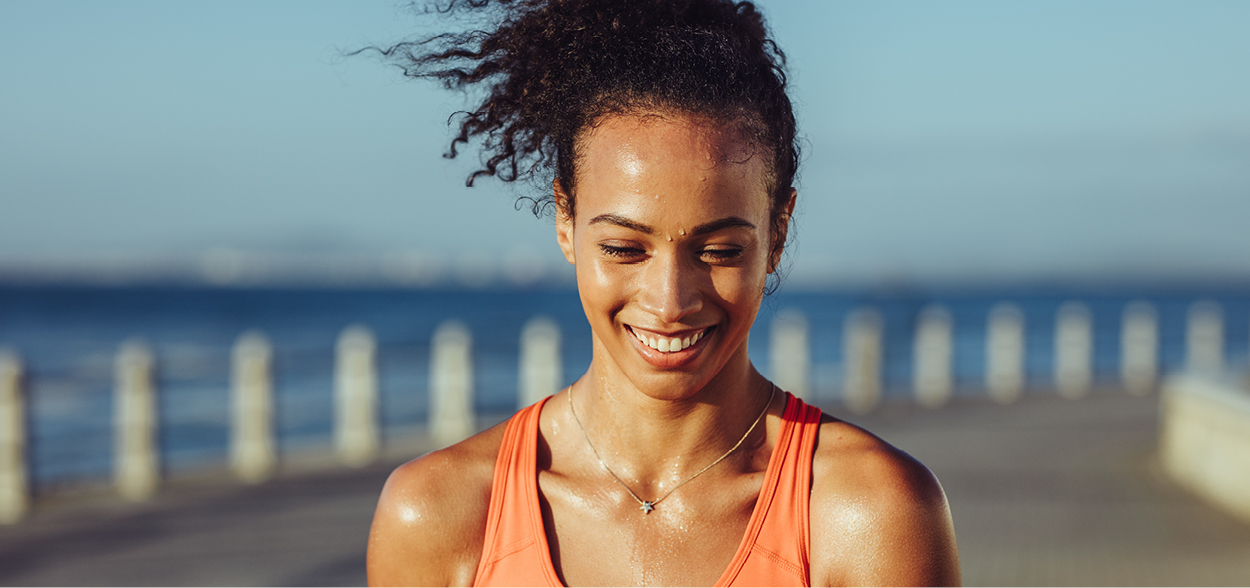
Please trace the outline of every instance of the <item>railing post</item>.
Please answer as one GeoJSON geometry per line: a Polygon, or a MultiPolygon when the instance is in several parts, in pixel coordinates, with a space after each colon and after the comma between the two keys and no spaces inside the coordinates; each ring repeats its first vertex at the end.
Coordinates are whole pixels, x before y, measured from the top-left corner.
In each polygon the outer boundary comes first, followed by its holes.
{"type": "Polygon", "coordinates": [[[23,385],[23,367],[17,353],[0,348],[0,524],[13,524],[21,520],[29,509],[29,483],[26,459],[26,416],[23,385]]]}
{"type": "Polygon", "coordinates": [[[1147,302],[1137,301],[1126,305],[1123,314],[1121,332],[1121,358],[1120,363],[1122,383],[1129,393],[1137,395],[1145,395],[1154,389],[1158,374],[1158,353],[1159,345],[1157,312],[1153,306],[1147,302]]]}
{"type": "Polygon", "coordinates": [[[232,377],[231,381],[233,421],[231,432],[231,466],[236,476],[246,482],[253,483],[262,481],[270,476],[276,465],[276,456],[273,427],[272,346],[262,333],[250,331],[241,335],[235,343],[232,353],[232,377]]]}
{"type": "Polygon", "coordinates": [[[555,322],[545,317],[535,317],[526,323],[522,331],[520,346],[519,375],[520,389],[518,399],[518,408],[526,407],[559,390],[562,378],[562,369],[560,353],[560,331],[555,322]]]}
{"type": "Polygon", "coordinates": [[[430,429],[433,442],[440,447],[451,445],[472,435],[476,429],[473,402],[473,380],[471,350],[471,336],[465,325],[450,319],[439,326],[433,336],[431,367],[431,392],[430,429]]]}
{"type": "Polygon", "coordinates": [[[913,386],[916,399],[919,404],[928,408],[938,408],[948,403],[953,391],[952,363],[953,357],[952,343],[953,321],[949,312],[941,306],[931,305],[922,310],[918,317],[917,327],[913,342],[914,350],[913,386]]]}
{"type": "Polygon", "coordinates": [[[1213,301],[1205,300],[1193,303],[1188,312],[1186,338],[1186,370],[1193,373],[1204,374],[1219,374],[1223,369],[1223,347],[1224,343],[1223,322],[1223,311],[1219,304],[1213,301]]]}
{"type": "Polygon", "coordinates": [[[340,461],[344,464],[353,467],[363,466],[377,458],[380,446],[380,436],[378,428],[378,385],[376,367],[376,343],[372,333],[367,327],[352,325],[342,331],[336,345],[335,382],[335,422],[334,431],[335,445],[340,461]]]}
{"type": "Polygon", "coordinates": [[[986,367],[986,383],[989,395],[993,400],[1005,404],[1011,403],[1019,399],[1023,391],[1024,375],[1024,315],[1017,306],[1009,303],[1000,303],[991,309],[987,328],[986,367]]]}
{"type": "Polygon", "coordinates": [[[140,501],[148,499],[156,492],[159,482],[159,462],[157,442],[158,418],[154,377],[155,362],[151,349],[139,340],[131,340],[122,345],[116,358],[115,423],[115,484],[120,495],[127,500],[140,501]]]}
{"type": "Polygon", "coordinates": [[[1061,396],[1073,399],[1083,397],[1089,392],[1092,382],[1092,318],[1088,306],[1079,302],[1067,302],[1060,307],[1057,313],[1055,337],[1054,362],[1054,377],[1057,390],[1061,396]]]}
{"type": "Polygon", "coordinates": [[[874,409],[880,403],[882,392],[881,378],[882,374],[882,319],[879,312],[870,308],[862,308],[854,311],[847,316],[844,328],[845,403],[847,408],[854,413],[866,413],[874,409]]]}
{"type": "Polygon", "coordinates": [[[776,385],[802,399],[811,397],[810,373],[811,369],[810,349],[808,333],[808,323],[803,313],[796,308],[786,308],[777,313],[770,324],[770,354],[771,374],[776,385]]]}

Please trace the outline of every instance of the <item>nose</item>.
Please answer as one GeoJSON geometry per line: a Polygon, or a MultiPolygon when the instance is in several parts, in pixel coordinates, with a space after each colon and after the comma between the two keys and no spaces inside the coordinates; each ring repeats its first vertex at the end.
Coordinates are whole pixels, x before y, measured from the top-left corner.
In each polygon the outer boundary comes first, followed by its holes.
{"type": "Polygon", "coordinates": [[[702,296],[700,288],[703,277],[697,269],[684,262],[676,251],[655,254],[647,262],[647,268],[643,275],[643,282],[640,286],[640,302],[643,309],[657,317],[665,324],[678,323],[685,317],[697,312],[702,309],[702,296]]]}

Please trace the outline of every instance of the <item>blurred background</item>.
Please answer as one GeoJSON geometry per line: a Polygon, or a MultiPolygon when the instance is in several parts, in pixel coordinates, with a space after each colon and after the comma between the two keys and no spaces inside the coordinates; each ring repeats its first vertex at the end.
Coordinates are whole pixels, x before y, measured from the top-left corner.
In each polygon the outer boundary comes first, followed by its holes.
{"type": "MultiPolygon", "coordinates": [[[[463,185],[476,156],[444,160],[450,118],[466,101],[351,50],[439,31],[439,20],[393,0],[298,2],[9,2],[0,3],[0,344],[0,512],[1,584],[351,584],[363,582],[363,547],[372,505],[388,469],[441,443],[435,395],[441,369],[459,374],[470,429],[506,419],[529,380],[561,387],[589,363],[589,329],[550,223],[512,205],[535,186],[463,185]],[[255,458],[241,457],[239,405],[259,397],[255,458]],[[374,420],[355,446],[339,424],[355,393],[374,420]],[[134,419],[151,413],[136,441],[123,441],[134,419]]],[[[921,458],[947,485],[969,584],[1250,584],[1250,485],[1250,419],[1169,424],[1168,407],[1227,416],[1245,408],[1250,329],[1250,3],[1232,2],[761,1],[760,5],[787,55],[804,146],[797,231],[780,291],[766,301],[749,344],[760,370],[921,458]],[[1183,464],[1201,462],[1227,480],[1215,489],[1183,464]],[[1227,443],[1204,433],[1233,430],[1227,443]],[[1199,409],[1183,403],[1199,388],[1199,409]]]]}

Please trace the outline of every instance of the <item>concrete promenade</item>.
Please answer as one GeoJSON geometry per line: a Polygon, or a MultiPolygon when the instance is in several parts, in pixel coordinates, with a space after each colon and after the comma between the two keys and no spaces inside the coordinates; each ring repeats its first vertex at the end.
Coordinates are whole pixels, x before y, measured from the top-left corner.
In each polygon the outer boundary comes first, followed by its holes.
{"type": "MultiPolygon", "coordinates": [[[[1202,503],[1164,479],[1153,460],[1157,427],[1157,397],[1134,398],[1117,391],[1102,391],[1082,400],[1070,401],[1047,394],[1030,395],[1015,405],[1001,406],[982,400],[962,400],[935,412],[911,406],[889,406],[868,417],[850,418],[924,461],[941,479],[952,504],[966,585],[1250,585],[1250,526],[1202,503]]],[[[261,485],[245,486],[214,477],[170,483],[152,502],[132,506],[105,495],[40,500],[32,516],[17,526],[0,528],[0,585],[352,585],[364,583],[363,554],[374,501],[392,463],[360,470],[335,469],[317,473],[288,474],[261,485]]]]}

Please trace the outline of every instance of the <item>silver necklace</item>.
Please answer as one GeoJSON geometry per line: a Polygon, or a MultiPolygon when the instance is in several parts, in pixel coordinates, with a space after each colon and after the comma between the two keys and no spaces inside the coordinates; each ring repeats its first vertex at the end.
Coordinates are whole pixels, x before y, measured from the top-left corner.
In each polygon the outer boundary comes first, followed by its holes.
{"type": "Polygon", "coordinates": [[[637,501],[645,515],[655,509],[656,505],[682,486],[700,475],[723,460],[731,454],[740,446],[756,427],[763,418],[773,401],[777,388],[773,384],[769,399],[763,409],[752,424],[740,439],[726,452],[714,461],[668,490],[665,494],[654,500],[648,501],[642,499],[623,481],[615,474],[597,452],[575,410],[572,398],[571,385],[567,391],[567,395],[569,400],[570,410],[589,447],[603,469],[637,501]]]}

